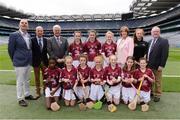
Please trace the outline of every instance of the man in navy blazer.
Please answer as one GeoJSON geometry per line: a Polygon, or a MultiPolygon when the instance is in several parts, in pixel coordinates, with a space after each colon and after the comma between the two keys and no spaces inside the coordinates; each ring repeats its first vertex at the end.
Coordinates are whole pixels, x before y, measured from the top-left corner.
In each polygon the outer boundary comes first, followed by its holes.
{"type": "Polygon", "coordinates": [[[16,79],[17,97],[18,101],[20,106],[24,106],[24,107],[28,106],[28,104],[25,100],[25,99],[30,100],[32,100],[35,98],[31,95],[30,94],[30,84],[29,86],[30,80],[30,74],[31,70],[32,56],[31,45],[30,36],[27,31],[28,27],[28,23],[27,19],[21,19],[19,25],[19,30],[13,33],[9,36],[8,51],[10,57],[13,63],[14,68],[15,68],[16,75],[16,79]],[[24,97],[25,95],[25,98],[24,97]]]}
{"type": "Polygon", "coordinates": [[[47,39],[43,37],[43,33],[44,33],[43,27],[39,26],[37,26],[36,29],[36,35],[35,37],[31,39],[32,45],[32,64],[34,71],[35,80],[36,92],[36,98],[39,98],[41,95],[40,78],[40,69],[42,73],[42,78],[43,76],[44,70],[48,65],[47,48],[47,39]]]}
{"type": "Polygon", "coordinates": [[[160,28],[156,26],[154,27],[153,27],[151,31],[151,36],[152,34],[153,39],[150,41],[149,46],[147,57],[148,61],[148,65],[153,71],[155,75],[155,80],[154,89],[153,93],[154,91],[154,100],[155,102],[159,102],[160,101],[160,97],[162,93],[162,84],[161,86],[162,78],[162,71],[166,64],[167,58],[168,60],[169,49],[169,45],[168,40],[161,37],[160,36],[160,28]]]}

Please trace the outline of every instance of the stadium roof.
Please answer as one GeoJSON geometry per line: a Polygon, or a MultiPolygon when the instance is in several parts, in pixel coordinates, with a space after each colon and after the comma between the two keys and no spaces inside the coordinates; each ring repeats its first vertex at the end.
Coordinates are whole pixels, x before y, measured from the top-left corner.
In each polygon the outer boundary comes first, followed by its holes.
{"type": "Polygon", "coordinates": [[[5,7],[7,6],[1,5],[0,6],[0,16],[3,16],[15,18],[27,18],[31,16],[32,15],[26,14],[22,11],[18,11],[14,9],[10,8],[5,7]]]}
{"type": "MultiPolygon", "coordinates": [[[[70,15],[44,16],[37,16],[33,14],[24,13],[23,11],[18,11],[12,8],[8,8],[4,5],[0,5],[0,16],[2,16],[14,18],[28,18],[29,20],[36,21],[47,21],[51,22],[58,21],[93,21],[112,20],[121,20],[121,15],[125,13],[107,14],[90,14],[74,15],[70,15]]],[[[161,13],[165,12],[177,6],[178,5],[180,5],[180,0],[134,0],[132,3],[131,7],[130,5],[130,11],[132,11],[135,18],[138,17],[155,15],[161,13]]]]}
{"type": "Polygon", "coordinates": [[[68,15],[46,16],[38,16],[31,14],[25,13],[22,11],[18,11],[12,8],[9,8],[4,5],[0,5],[0,16],[2,16],[6,17],[19,19],[22,18],[26,18],[30,20],[41,21],[53,21],[51,22],[56,21],[90,21],[107,20],[121,20],[121,15],[120,13],[112,14],[95,14],[89,15],[91,14],[75,15],[68,15]]]}
{"type": "Polygon", "coordinates": [[[119,13],[115,14],[97,14],[89,15],[91,14],[76,15],[68,15],[52,16],[33,16],[29,17],[29,19],[33,20],[42,21],[40,20],[45,21],[43,20],[48,21],[91,21],[106,20],[120,20],[121,18],[121,14],[117,14],[119,13]]]}
{"type": "Polygon", "coordinates": [[[130,5],[130,10],[133,11],[134,15],[134,17],[147,16],[154,15],[165,12],[170,9],[172,9],[178,5],[180,4],[180,0],[134,0],[131,6],[130,5]]]}

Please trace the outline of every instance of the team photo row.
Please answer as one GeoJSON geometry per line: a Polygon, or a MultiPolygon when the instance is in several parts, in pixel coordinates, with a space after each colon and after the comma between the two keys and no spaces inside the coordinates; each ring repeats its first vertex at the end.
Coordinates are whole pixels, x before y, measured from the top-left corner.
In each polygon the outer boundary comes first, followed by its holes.
{"type": "Polygon", "coordinates": [[[13,33],[9,37],[8,52],[14,67],[16,75],[16,83],[17,99],[19,106],[28,107],[28,100],[36,100],[44,95],[45,99],[45,105],[48,110],[57,111],[59,110],[62,103],[60,101],[64,100],[65,106],[74,106],[78,104],[80,110],[93,109],[101,109],[104,103],[107,107],[108,111],[113,112],[117,111],[117,106],[121,103],[125,104],[131,110],[135,110],[137,104],[141,104],[141,111],[145,112],[149,110],[149,101],[153,98],[154,102],[159,102],[162,94],[162,72],[164,67],[165,67],[169,52],[169,45],[168,40],[161,37],[160,34],[160,29],[158,26],[154,26],[151,30],[152,39],[147,42],[144,38],[144,31],[140,28],[135,29],[133,37],[129,37],[129,28],[126,26],[121,26],[119,32],[120,36],[117,42],[114,38],[114,33],[110,31],[106,31],[104,43],[102,43],[98,40],[96,30],[88,30],[88,37],[86,41],[82,43],[82,35],[81,31],[74,31],[74,36],[72,42],[68,42],[68,40],[61,36],[61,29],[60,25],[54,25],[52,29],[54,35],[48,39],[44,37],[44,31],[42,26],[37,26],[35,29],[36,36],[32,38],[28,32],[28,19],[21,19],[19,23],[19,30],[13,33]],[[34,96],[30,94],[30,79],[31,66],[33,67],[35,84],[36,95],[34,96]]]}

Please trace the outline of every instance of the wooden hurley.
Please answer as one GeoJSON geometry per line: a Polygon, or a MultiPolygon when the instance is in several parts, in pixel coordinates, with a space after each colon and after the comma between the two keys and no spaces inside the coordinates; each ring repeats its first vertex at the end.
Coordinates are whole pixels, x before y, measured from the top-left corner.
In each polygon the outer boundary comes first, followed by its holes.
{"type": "MultiPolygon", "coordinates": [[[[136,108],[137,102],[140,94],[140,90],[142,85],[142,83],[144,79],[144,76],[143,78],[140,82],[140,84],[137,91],[136,95],[134,99],[130,104],[129,102],[128,108],[131,110],[135,110],[136,108]]],[[[133,84],[132,86],[134,87],[133,84]]]]}

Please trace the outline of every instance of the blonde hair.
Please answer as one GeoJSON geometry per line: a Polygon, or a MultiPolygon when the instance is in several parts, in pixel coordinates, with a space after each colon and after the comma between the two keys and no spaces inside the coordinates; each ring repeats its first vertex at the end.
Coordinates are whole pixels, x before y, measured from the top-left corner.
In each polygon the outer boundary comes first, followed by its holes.
{"type": "Polygon", "coordinates": [[[109,56],[109,60],[113,57],[115,57],[117,60],[117,56],[113,54],[109,56]]]}
{"type": "Polygon", "coordinates": [[[102,55],[99,55],[95,57],[94,60],[95,62],[98,58],[100,61],[102,65],[104,60],[104,59],[102,55]]]}
{"type": "Polygon", "coordinates": [[[107,31],[105,35],[107,36],[109,34],[113,36],[114,36],[114,33],[110,31],[107,31]]]}
{"type": "Polygon", "coordinates": [[[65,62],[69,59],[73,60],[73,58],[69,55],[65,57],[65,62]]]}

